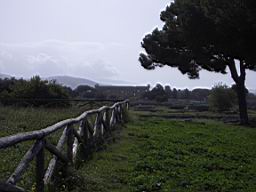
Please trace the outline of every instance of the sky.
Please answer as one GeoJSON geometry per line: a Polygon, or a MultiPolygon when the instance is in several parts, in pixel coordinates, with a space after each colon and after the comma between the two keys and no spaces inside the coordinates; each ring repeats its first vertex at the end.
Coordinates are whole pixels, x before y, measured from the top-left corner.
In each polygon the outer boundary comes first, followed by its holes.
{"type": "MultiPolygon", "coordinates": [[[[190,80],[186,75],[182,75],[177,69],[168,67],[159,68],[152,71],[148,71],[141,67],[138,61],[139,53],[143,51],[140,44],[144,36],[157,27],[161,28],[162,23],[159,18],[160,13],[170,2],[170,0],[130,0],[128,1],[122,0],[32,0],[0,0],[0,73],[12,75],[19,77],[28,78],[34,75],[39,75],[43,77],[62,75],[67,75],[85,78],[97,81],[111,80],[118,80],[133,84],[151,84],[153,85],[157,83],[168,84],[172,87],[183,88],[206,87],[211,87],[219,82],[223,82],[229,85],[233,84],[230,74],[224,75],[211,72],[201,71],[199,80],[190,80]]],[[[248,72],[246,82],[248,89],[255,89],[256,76],[256,72],[248,72]]]]}

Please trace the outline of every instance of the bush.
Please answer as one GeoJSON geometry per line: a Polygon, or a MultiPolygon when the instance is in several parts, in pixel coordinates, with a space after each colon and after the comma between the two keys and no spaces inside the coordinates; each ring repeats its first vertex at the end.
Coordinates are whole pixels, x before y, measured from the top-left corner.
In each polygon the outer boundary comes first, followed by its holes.
{"type": "Polygon", "coordinates": [[[228,111],[233,108],[236,102],[236,93],[230,88],[226,85],[219,83],[213,87],[209,96],[209,104],[210,110],[219,112],[228,111]]]}
{"type": "Polygon", "coordinates": [[[66,90],[62,86],[58,85],[54,82],[50,82],[41,80],[39,76],[35,76],[28,81],[22,79],[18,80],[14,79],[8,80],[2,80],[1,83],[6,86],[0,86],[4,88],[2,88],[0,94],[1,103],[4,105],[33,106],[34,107],[45,106],[49,107],[53,106],[55,107],[58,106],[69,106],[69,96],[66,90]]]}

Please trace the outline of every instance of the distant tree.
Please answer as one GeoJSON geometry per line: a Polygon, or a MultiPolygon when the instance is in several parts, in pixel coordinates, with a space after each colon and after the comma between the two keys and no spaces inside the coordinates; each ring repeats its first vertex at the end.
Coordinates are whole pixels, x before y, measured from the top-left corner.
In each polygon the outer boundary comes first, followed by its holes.
{"type": "Polygon", "coordinates": [[[76,96],[80,98],[92,98],[96,97],[96,92],[95,88],[91,87],[87,85],[81,85],[77,87],[74,91],[76,96]]]}
{"type": "Polygon", "coordinates": [[[190,99],[190,91],[187,89],[186,88],[183,92],[183,98],[186,99],[190,99]]]}
{"type": "Polygon", "coordinates": [[[72,90],[72,88],[65,86],[61,86],[65,93],[66,92],[68,94],[69,98],[75,98],[76,96],[75,92],[72,90]]]}
{"type": "Polygon", "coordinates": [[[172,94],[171,87],[168,85],[166,85],[164,91],[165,89],[165,92],[169,98],[170,98],[172,94]]]}
{"type": "Polygon", "coordinates": [[[177,92],[177,99],[183,99],[183,91],[180,89],[178,89],[177,92]]]}
{"type": "Polygon", "coordinates": [[[235,91],[227,86],[222,84],[219,84],[213,87],[209,96],[209,106],[211,110],[221,112],[230,110],[235,104],[236,102],[236,96],[235,91]]]}
{"type": "Polygon", "coordinates": [[[64,87],[55,83],[49,83],[48,85],[47,83],[48,91],[48,95],[46,97],[48,101],[48,103],[46,105],[58,107],[59,106],[68,106],[70,105],[69,101],[68,101],[71,96],[72,93],[67,91],[69,91],[71,90],[66,87],[64,87]],[[50,101],[53,100],[52,102],[50,101]]]}
{"type": "Polygon", "coordinates": [[[207,100],[209,95],[210,95],[210,91],[209,89],[197,88],[195,90],[194,88],[191,92],[191,96],[190,94],[191,99],[197,100],[200,101],[205,101],[207,100]]]}
{"type": "Polygon", "coordinates": [[[75,90],[75,92],[79,92],[80,93],[90,91],[94,89],[93,87],[86,85],[79,85],[75,90]]]}
{"type": "Polygon", "coordinates": [[[3,79],[0,78],[0,94],[2,91],[6,91],[8,92],[10,91],[10,87],[14,85],[17,81],[15,78],[10,78],[12,79],[7,78],[3,79]]]}
{"type": "Polygon", "coordinates": [[[154,100],[159,102],[163,102],[168,100],[168,96],[163,87],[161,84],[157,84],[151,91],[147,92],[144,94],[144,98],[149,98],[147,99],[154,100]]]}
{"type": "Polygon", "coordinates": [[[172,91],[172,98],[174,99],[178,99],[178,92],[176,88],[175,87],[172,91]]]}
{"type": "Polygon", "coordinates": [[[240,115],[240,123],[247,124],[248,120],[245,85],[246,74],[246,70],[256,70],[256,56],[255,52],[256,38],[256,0],[231,1],[215,0],[176,0],[161,13],[161,20],[165,23],[162,30],[156,29],[150,34],[143,39],[142,46],[145,50],[147,54],[141,54],[139,59],[143,67],[147,69],[153,69],[158,66],[166,65],[172,67],[177,67],[183,74],[187,74],[191,78],[198,78],[200,69],[217,72],[225,74],[227,68],[231,71],[231,76],[236,84],[240,115]],[[240,74],[239,74],[234,60],[238,61],[240,74]]]}
{"type": "Polygon", "coordinates": [[[28,81],[22,79],[18,80],[13,79],[9,80],[5,80],[0,82],[4,84],[4,89],[1,89],[0,96],[0,102],[5,105],[11,105],[32,106],[36,106],[34,107],[43,106],[69,106],[69,95],[61,85],[58,85],[54,82],[50,82],[41,80],[39,76],[35,76],[28,81]]]}

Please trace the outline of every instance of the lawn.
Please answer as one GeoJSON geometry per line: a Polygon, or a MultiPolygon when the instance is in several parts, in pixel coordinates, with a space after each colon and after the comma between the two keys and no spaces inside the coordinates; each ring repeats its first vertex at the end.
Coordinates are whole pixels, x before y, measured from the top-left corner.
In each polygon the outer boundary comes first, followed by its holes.
{"type": "MultiPolygon", "coordinates": [[[[162,191],[174,192],[185,191],[200,191],[204,192],[209,191],[235,191],[256,192],[256,128],[251,128],[214,121],[202,120],[172,120],[162,116],[171,112],[162,108],[161,111],[150,113],[130,111],[130,119],[128,123],[116,129],[113,134],[99,151],[93,154],[92,158],[82,163],[78,169],[71,169],[68,171],[70,175],[61,182],[59,186],[59,191],[87,192],[126,192],[130,191],[139,192],[162,191]],[[150,117],[151,114],[155,116],[150,117]]],[[[60,120],[76,116],[89,107],[87,106],[76,106],[69,109],[51,109],[15,108],[9,107],[0,109],[0,135],[4,136],[20,132],[28,131],[43,128],[60,120]]],[[[14,147],[0,151],[0,180],[4,180],[11,174],[23,155],[31,144],[31,142],[27,142],[23,144],[19,144],[14,147]]],[[[24,187],[29,191],[33,188],[35,181],[33,174],[34,165],[32,165],[29,172],[25,174],[19,185],[24,187]]],[[[48,153],[47,158],[51,157],[48,153]]]]}
{"type": "Polygon", "coordinates": [[[159,191],[173,192],[186,191],[233,191],[256,192],[256,129],[221,123],[212,121],[208,122],[190,122],[166,120],[159,117],[150,118],[141,116],[137,113],[132,112],[130,122],[120,130],[115,131],[114,142],[108,146],[105,150],[95,153],[92,159],[82,165],[76,172],[66,179],[62,186],[62,191],[91,191],[108,192],[112,191],[117,192],[136,191],[140,192],[159,191]],[[80,181],[78,186],[77,181],[80,181]]]}

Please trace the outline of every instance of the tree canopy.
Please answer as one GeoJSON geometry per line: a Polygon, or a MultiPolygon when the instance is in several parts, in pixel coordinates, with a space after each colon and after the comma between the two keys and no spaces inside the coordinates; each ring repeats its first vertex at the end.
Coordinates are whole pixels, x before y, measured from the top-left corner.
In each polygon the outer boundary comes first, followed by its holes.
{"type": "Polygon", "coordinates": [[[255,48],[256,40],[256,15],[255,2],[251,0],[240,1],[203,0],[176,0],[161,13],[161,20],[165,23],[161,31],[157,28],[150,34],[145,36],[141,45],[145,49],[147,54],[141,54],[139,59],[143,67],[147,69],[153,69],[157,66],[167,65],[172,67],[176,67],[184,74],[188,74],[190,78],[198,78],[200,69],[204,69],[217,72],[226,73],[226,68],[234,63],[234,58],[243,62],[243,68],[255,70],[256,62],[255,48]]]}
{"type": "Polygon", "coordinates": [[[252,70],[256,70],[256,56],[254,47],[256,44],[256,2],[252,0],[234,1],[212,0],[175,0],[162,12],[160,17],[164,24],[163,28],[160,31],[157,27],[152,33],[145,36],[142,42],[142,46],[146,52],[140,54],[139,60],[144,68],[151,69],[165,65],[178,68],[181,73],[186,74],[191,78],[199,78],[199,72],[203,69],[210,71],[218,72],[223,74],[227,73],[227,67],[230,71],[233,79],[238,87],[237,91],[239,99],[240,112],[240,116],[245,122],[249,120],[246,109],[246,101],[245,85],[246,69],[252,70]],[[235,60],[239,60],[239,67],[240,75],[236,68],[235,60]]]}

